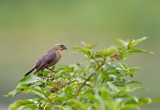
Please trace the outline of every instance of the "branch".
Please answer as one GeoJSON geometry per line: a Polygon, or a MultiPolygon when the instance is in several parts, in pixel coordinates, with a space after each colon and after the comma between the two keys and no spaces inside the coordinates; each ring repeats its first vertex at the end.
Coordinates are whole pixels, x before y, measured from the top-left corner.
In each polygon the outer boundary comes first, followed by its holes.
{"type": "MultiPolygon", "coordinates": [[[[86,78],[83,84],[79,86],[79,87],[75,94],[74,98],[76,99],[81,89],[86,83],[94,74],[93,72],[88,78],[86,78]]],[[[102,64],[98,64],[97,62],[98,67],[95,69],[97,70],[103,65],[107,62],[113,61],[118,59],[117,58],[121,55],[118,55],[118,56],[110,58],[111,59],[106,60],[106,58],[104,58],[104,62],[102,64]]],[[[90,52],[89,53],[91,56],[93,60],[95,60],[96,63],[96,60],[90,52]]]]}
{"type": "Polygon", "coordinates": [[[109,59],[104,62],[107,62],[114,61],[118,59],[120,56],[120,54],[116,55],[118,56],[112,57],[109,59]]]}
{"type": "Polygon", "coordinates": [[[88,78],[86,78],[83,84],[79,86],[78,90],[76,91],[74,99],[75,98],[76,99],[78,95],[78,93],[79,93],[81,89],[86,83],[94,74],[95,73],[91,74],[88,78]]]}
{"type": "MultiPolygon", "coordinates": [[[[88,78],[86,78],[83,84],[79,86],[78,90],[76,91],[74,99],[75,98],[76,99],[81,89],[86,83],[94,74],[93,72],[88,78]]],[[[100,66],[97,62],[98,67],[97,70],[105,63],[106,59],[104,59],[104,61],[100,66]]],[[[89,53],[91,56],[93,60],[95,60],[96,63],[96,60],[90,52],[89,53]]]]}
{"type": "Polygon", "coordinates": [[[47,99],[49,103],[51,106],[52,110],[54,110],[54,105],[50,99],[49,98],[48,96],[47,99]]]}

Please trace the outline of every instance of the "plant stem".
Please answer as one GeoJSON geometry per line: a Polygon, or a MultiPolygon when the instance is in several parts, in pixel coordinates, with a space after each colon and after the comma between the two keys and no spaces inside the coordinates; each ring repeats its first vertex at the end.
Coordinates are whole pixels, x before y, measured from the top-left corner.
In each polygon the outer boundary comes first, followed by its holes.
{"type": "Polygon", "coordinates": [[[54,105],[51,100],[47,97],[47,99],[51,106],[52,110],[54,110],[54,105]]]}
{"type": "MultiPolygon", "coordinates": [[[[74,98],[76,99],[81,89],[86,83],[95,73],[92,73],[89,77],[85,79],[84,83],[81,85],[80,85],[75,94],[74,98]]],[[[113,57],[109,59],[107,61],[105,57],[103,63],[99,64],[97,62],[98,68],[97,66],[96,70],[100,70],[98,69],[106,63],[112,61],[117,60],[117,58],[121,55],[118,55],[118,56],[114,58],[115,57],[113,57]]],[[[95,60],[96,63],[96,60],[90,52],[89,53],[90,55],[93,60],[95,60]]]]}
{"type": "Polygon", "coordinates": [[[79,86],[78,90],[76,91],[74,99],[75,98],[76,99],[78,95],[78,93],[79,93],[81,89],[86,83],[94,74],[95,73],[91,74],[88,78],[86,78],[83,84],[79,86]]]}
{"type": "MultiPolygon", "coordinates": [[[[86,78],[83,84],[79,86],[79,87],[75,94],[74,98],[76,99],[81,89],[86,83],[94,74],[93,72],[88,78],[86,78]]],[[[97,70],[104,64],[106,59],[104,59],[104,62],[100,65],[97,63],[98,66],[96,70],[97,70]]],[[[88,52],[93,60],[96,62],[96,60],[90,52],[88,52]]]]}

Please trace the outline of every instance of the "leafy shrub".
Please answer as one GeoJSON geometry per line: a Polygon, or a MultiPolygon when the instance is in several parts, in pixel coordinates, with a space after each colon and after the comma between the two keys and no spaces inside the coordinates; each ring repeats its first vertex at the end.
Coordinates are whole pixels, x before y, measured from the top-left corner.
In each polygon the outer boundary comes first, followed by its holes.
{"type": "Polygon", "coordinates": [[[35,110],[48,110],[52,109],[53,110],[135,110],[139,109],[144,105],[153,102],[159,101],[159,99],[152,100],[151,98],[147,97],[138,97],[132,94],[134,92],[138,90],[142,90],[145,88],[133,86],[135,82],[136,83],[141,84],[141,82],[132,80],[135,71],[141,69],[138,67],[128,67],[126,61],[127,57],[133,54],[138,53],[152,53],[145,50],[136,49],[135,46],[139,43],[146,39],[146,37],[136,40],[126,41],[119,39],[115,39],[122,45],[118,46],[112,46],[103,50],[96,50],[95,47],[97,45],[90,45],[83,43],[84,47],[73,47],[77,52],[81,52],[85,55],[85,59],[80,63],[73,64],[68,66],[62,66],[58,68],[53,67],[51,71],[44,71],[46,78],[44,79],[41,71],[36,73],[37,74],[27,76],[21,79],[18,83],[16,89],[8,93],[7,96],[13,95],[20,93],[28,94],[28,93],[36,95],[31,99],[19,100],[11,104],[8,109],[11,110],[15,110],[17,107],[21,110],[28,108],[35,110]]]}

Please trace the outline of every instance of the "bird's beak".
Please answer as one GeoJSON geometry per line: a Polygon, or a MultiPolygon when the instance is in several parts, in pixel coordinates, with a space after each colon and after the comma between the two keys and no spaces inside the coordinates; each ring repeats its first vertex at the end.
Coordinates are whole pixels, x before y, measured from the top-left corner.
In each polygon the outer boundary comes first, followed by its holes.
{"type": "Polygon", "coordinates": [[[65,46],[63,46],[63,50],[67,50],[67,47],[65,46]]]}

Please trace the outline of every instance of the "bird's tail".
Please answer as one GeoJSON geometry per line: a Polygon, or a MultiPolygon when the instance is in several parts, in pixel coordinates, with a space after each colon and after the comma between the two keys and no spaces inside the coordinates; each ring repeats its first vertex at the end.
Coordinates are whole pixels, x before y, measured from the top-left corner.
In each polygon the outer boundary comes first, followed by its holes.
{"type": "Polygon", "coordinates": [[[36,66],[33,68],[28,72],[24,75],[24,77],[28,75],[34,71],[34,68],[35,70],[37,66],[36,66]]]}

